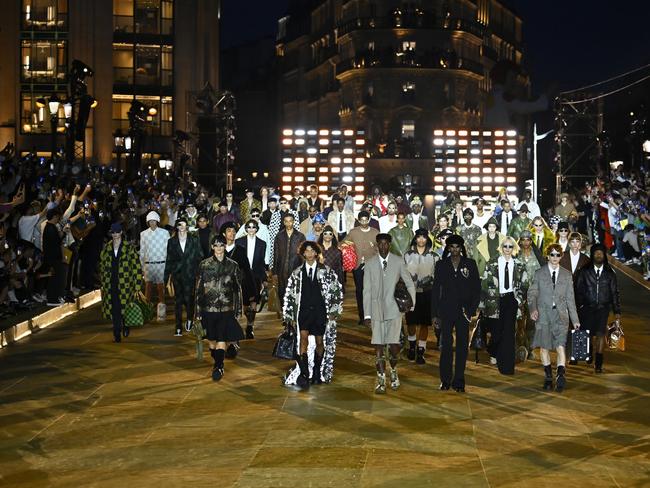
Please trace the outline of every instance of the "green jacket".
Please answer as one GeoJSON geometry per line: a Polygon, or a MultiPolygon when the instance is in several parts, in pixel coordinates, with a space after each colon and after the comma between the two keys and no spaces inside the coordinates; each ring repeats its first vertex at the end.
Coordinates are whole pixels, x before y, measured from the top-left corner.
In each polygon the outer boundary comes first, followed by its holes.
{"type": "MultiPolygon", "coordinates": [[[[481,301],[479,308],[483,310],[485,316],[489,318],[499,318],[499,303],[500,299],[498,267],[498,258],[487,263],[482,279],[481,286],[481,301]]],[[[525,289],[527,288],[528,279],[525,265],[515,257],[511,260],[514,264],[514,272],[511,274],[515,298],[520,306],[524,300],[525,289]]],[[[516,317],[520,317],[521,313],[520,308],[516,317]]]]}
{"type": "Polygon", "coordinates": [[[182,251],[179,240],[178,235],[173,237],[168,240],[167,249],[167,256],[164,274],[164,280],[166,284],[171,275],[173,283],[175,295],[189,299],[194,293],[197,277],[199,265],[203,258],[203,254],[197,237],[188,234],[184,252],[182,251]]]}
{"type": "Polygon", "coordinates": [[[412,239],[414,234],[410,227],[405,226],[404,228],[400,228],[396,226],[389,231],[392,238],[390,249],[391,252],[399,256],[403,256],[410,248],[412,239]]]}
{"type": "Polygon", "coordinates": [[[517,240],[519,239],[521,233],[528,228],[531,222],[531,219],[523,217],[519,215],[512,220],[508,229],[508,236],[510,236],[517,240]]]}
{"type": "MultiPolygon", "coordinates": [[[[128,242],[123,240],[118,255],[118,277],[119,297],[122,310],[133,300],[134,294],[142,289],[142,284],[143,276],[139,256],[133,245],[128,242]]],[[[102,303],[102,316],[106,319],[112,320],[112,301],[111,292],[112,288],[111,279],[111,268],[113,256],[113,244],[110,240],[101,251],[99,263],[102,303]]]]}

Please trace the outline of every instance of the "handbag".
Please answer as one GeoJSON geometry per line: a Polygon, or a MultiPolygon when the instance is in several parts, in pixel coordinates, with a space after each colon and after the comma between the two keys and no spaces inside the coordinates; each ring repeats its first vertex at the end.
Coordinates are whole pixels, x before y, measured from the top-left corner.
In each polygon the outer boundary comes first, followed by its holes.
{"type": "Polygon", "coordinates": [[[396,284],[394,294],[394,298],[401,313],[409,312],[413,307],[413,301],[404,281],[400,278],[396,284]]]}
{"type": "Polygon", "coordinates": [[[64,246],[63,251],[63,261],[64,263],[69,265],[70,264],[72,260],[73,252],[72,250],[64,246]]]}
{"type": "Polygon", "coordinates": [[[273,283],[270,287],[268,294],[268,311],[277,313],[281,312],[281,308],[279,304],[279,300],[277,286],[273,283]]]}
{"type": "Polygon", "coordinates": [[[143,322],[146,323],[153,319],[156,313],[155,309],[153,305],[147,301],[145,296],[142,292],[138,292],[135,302],[140,308],[142,312],[143,316],[143,322]]]}
{"type": "Polygon", "coordinates": [[[144,319],[143,315],[142,310],[136,302],[132,301],[126,305],[123,312],[124,324],[127,327],[142,327],[144,324],[144,319]]]}
{"type": "Polygon", "coordinates": [[[285,324],[285,329],[278,337],[273,349],[272,356],[281,359],[294,360],[297,356],[296,350],[297,346],[297,338],[295,329],[290,324],[285,324]]]}
{"type": "Polygon", "coordinates": [[[339,245],[342,255],[342,261],[343,271],[348,272],[352,271],[356,268],[358,261],[358,257],[354,245],[349,243],[343,243],[339,245]]]}
{"type": "Polygon", "coordinates": [[[172,277],[170,276],[167,282],[166,287],[166,292],[169,297],[174,297],[175,295],[175,291],[172,279],[172,277]]]}
{"type": "Polygon", "coordinates": [[[611,323],[608,327],[608,331],[606,339],[609,349],[616,350],[616,349],[622,352],[626,350],[625,337],[622,327],[617,321],[611,323]]]}

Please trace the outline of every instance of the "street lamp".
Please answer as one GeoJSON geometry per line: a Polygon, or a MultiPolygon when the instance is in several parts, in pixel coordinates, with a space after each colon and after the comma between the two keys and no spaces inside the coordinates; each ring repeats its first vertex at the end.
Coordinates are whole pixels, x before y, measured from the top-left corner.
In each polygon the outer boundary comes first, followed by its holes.
{"type": "Polygon", "coordinates": [[[114,134],[114,145],[117,156],[116,166],[119,171],[121,168],[121,156],[125,151],[125,138],[121,130],[119,128],[114,134]]]}
{"type": "Polygon", "coordinates": [[[56,141],[58,122],[58,113],[61,101],[55,93],[46,102],[45,99],[38,99],[36,103],[37,107],[42,108],[47,104],[48,108],[50,112],[50,118],[52,138],[51,155],[52,160],[54,160],[56,156],[56,141]]]}

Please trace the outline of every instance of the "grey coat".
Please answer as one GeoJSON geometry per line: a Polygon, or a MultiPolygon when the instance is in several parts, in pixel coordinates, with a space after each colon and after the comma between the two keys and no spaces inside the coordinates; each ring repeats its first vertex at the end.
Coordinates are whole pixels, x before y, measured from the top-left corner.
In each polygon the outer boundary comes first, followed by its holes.
{"type": "Polygon", "coordinates": [[[579,321],[575,302],[573,282],[571,273],[562,267],[559,267],[555,287],[553,286],[551,273],[547,264],[538,269],[535,273],[532,284],[528,290],[527,299],[530,312],[538,310],[539,316],[538,323],[545,324],[551,321],[553,316],[552,311],[553,303],[556,304],[558,313],[563,326],[568,330],[570,323],[577,324],[579,321]]]}
{"type": "Polygon", "coordinates": [[[402,257],[389,253],[387,257],[388,263],[386,271],[382,270],[381,257],[377,255],[365,262],[364,274],[363,300],[365,315],[371,317],[372,322],[382,322],[396,319],[400,317],[401,313],[394,298],[395,286],[401,277],[406,286],[415,306],[416,291],[413,281],[402,257]]]}

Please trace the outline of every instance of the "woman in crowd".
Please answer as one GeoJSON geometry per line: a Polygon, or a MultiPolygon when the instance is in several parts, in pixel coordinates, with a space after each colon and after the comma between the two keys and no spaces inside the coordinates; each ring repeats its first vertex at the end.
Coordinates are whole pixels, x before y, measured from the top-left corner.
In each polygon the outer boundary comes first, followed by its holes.
{"type": "MultiPolygon", "coordinates": [[[[414,361],[418,364],[426,364],[424,357],[426,349],[429,328],[432,324],[431,307],[431,289],[433,285],[435,267],[440,257],[432,251],[433,244],[426,229],[418,229],[411,242],[410,250],[405,253],[404,258],[406,265],[416,287],[416,299],[414,311],[406,313],[406,321],[408,328],[408,334],[409,348],[407,356],[410,361],[414,361]]],[[[437,344],[439,343],[439,329],[435,329],[437,344]]]]}
{"type": "Polygon", "coordinates": [[[569,241],[568,237],[570,231],[568,222],[562,221],[558,223],[558,228],[556,234],[556,243],[562,247],[563,253],[567,252],[569,241]]]}
{"type": "Polygon", "coordinates": [[[322,249],[323,264],[331,268],[336,274],[341,284],[344,284],[344,274],[342,262],[342,253],[338,246],[338,241],[331,226],[327,225],[320,236],[318,242],[322,249]]]}

